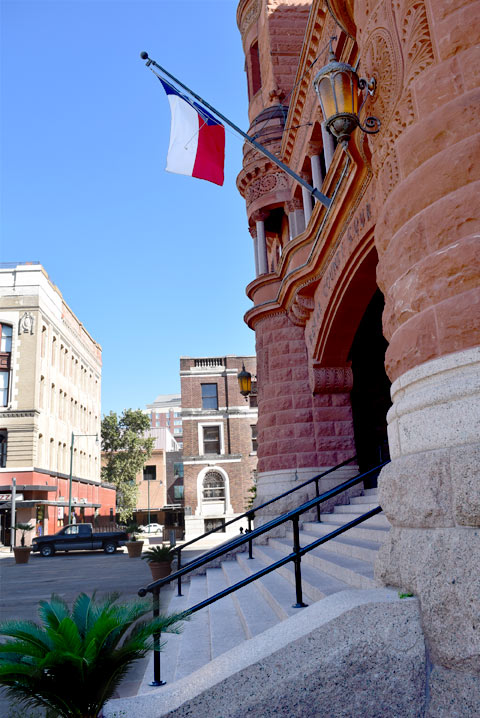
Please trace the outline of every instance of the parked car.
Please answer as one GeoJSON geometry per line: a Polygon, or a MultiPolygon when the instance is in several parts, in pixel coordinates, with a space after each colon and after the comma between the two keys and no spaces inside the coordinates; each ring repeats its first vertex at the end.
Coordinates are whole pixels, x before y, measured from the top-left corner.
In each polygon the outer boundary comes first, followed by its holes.
{"type": "Polygon", "coordinates": [[[123,531],[107,532],[94,532],[92,524],[86,523],[80,524],[72,524],[65,527],[53,535],[46,535],[33,539],[32,544],[32,552],[40,552],[41,556],[48,557],[59,551],[88,550],[103,549],[106,554],[113,554],[119,546],[123,546],[128,541],[128,537],[127,533],[123,531]]]}
{"type": "Polygon", "coordinates": [[[150,523],[150,524],[142,526],[139,527],[139,531],[140,531],[144,533],[163,533],[163,526],[157,523],[150,523]]]}

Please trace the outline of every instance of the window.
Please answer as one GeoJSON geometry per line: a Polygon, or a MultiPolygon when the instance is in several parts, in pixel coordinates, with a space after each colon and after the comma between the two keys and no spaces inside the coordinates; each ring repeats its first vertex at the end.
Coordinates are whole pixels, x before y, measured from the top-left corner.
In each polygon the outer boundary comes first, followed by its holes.
{"type": "Polygon", "coordinates": [[[0,468],[6,468],[7,448],[7,432],[3,430],[0,434],[0,468]]]}
{"type": "Polygon", "coordinates": [[[8,395],[9,375],[9,371],[0,371],[0,406],[6,407],[8,403],[8,395]]]}
{"type": "Polygon", "coordinates": [[[224,500],[225,496],[225,482],[223,476],[217,471],[208,471],[203,481],[203,501],[215,501],[224,500]]]}
{"type": "Polygon", "coordinates": [[[174,418],[178,418],[181,417],[181,412],[174,412],[174,418]]]}
{"type": "Polygon", "coordinates": [[[256,381],[252,381],[251,388],[251,392],[249,396],[249,404],[250,408],[257,408],[258,404],[257,387],[257,383],[256,381]]]}
{"type": "Polygon", "coordinates": [[[216,426],[203,426],[203,454],[221,454],[220,445],[220,428],[217,424],[216,426]]]}
{"type": "Polygon", "coordinates": [[[174,434],[181,434],[183,433],[183,429],[180,427],[181,428],[176,427],[175,429],[174,427],[174,434]]]}
{"type": "Polygon", "coordinates": [[[261,87],[261,75],[258,42],[254,42],[251,47],[249,55],[250,57],[250,77],[248,78],[249,98],[250,99],[258,92],[261,87]]]}
{"type": "Polygon", "coordinates": [[[9,384],[9,377],[12,343],[12,326],[8,325],[0,324],[0,406],[8,406],[9,384]]]}
{"type": "Polygon", "coordinates": [[[174,486],[174,499],[179,500],[183,499],[184,497],[184,486],[182,485],[178,485],[174,486]]]}
{"type": "Polygon", "coordinates": [[[76,525],[72,525],[65,529],[64,534],[67,535],[77,535],[79,532],[79,527],[76,525]]]}
{"type": "Polygon", "coordinates": [[[202,409],[218,409],[218,403],[217,384],[201,384],[202,396],[202,409]]]}
{"type": "Polygon", "coordinates": [[[12,345],[12,326],[8,325],[0,325],[1,327],[0,352],[5,353],[11,353],[12,345]]]}
{"type": "Polygon", "coordinates": [[[174,463],[174,474],[175,478],[184,478],[184,467],[183,463],[179,462],[180,463],[174,463]]]}
{"type": "Polygon", "coordinates": [[[257,427],[256,425],[250,425],[251,431],[252,452],[257,452],[257,427]]]}
{"type": "Polygon", "coordinates": [[[182,420],[175,420],[174,423],[175,426],[182,426],[182,420]]]}
{"type": "Polygon", "coordinates": [[[143,470],[143,480],[146,481],[156,480],[156,467],[155,465],[151,465],[149,466],[145,466],[143,470]]]}

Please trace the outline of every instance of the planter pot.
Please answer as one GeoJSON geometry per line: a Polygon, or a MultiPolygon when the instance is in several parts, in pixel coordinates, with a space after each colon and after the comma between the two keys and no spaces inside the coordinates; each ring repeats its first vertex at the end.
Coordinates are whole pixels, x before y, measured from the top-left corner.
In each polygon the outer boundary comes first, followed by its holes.
{"type": "Polygon", "coordinates": [[[152,577],[154,581],[158,580],[167,576],[171,573],[171,561],[167,561],[163,562],[154,562],[148,563],[151,571],[152,577]]]}
{"type": "Polygon", "coordinates": [[[144,541],[127,541],[125,544],[130,558],[137,558],[141,556],[144,541]]]}
{"type": "Polygon", "coordinates": [[[14,550],[15,562],[18,564],[23,564],[28,563],[31,551],[31,547],[25,547],[19,546],[21,547],[14,547],[13,552],[14,550]]]}

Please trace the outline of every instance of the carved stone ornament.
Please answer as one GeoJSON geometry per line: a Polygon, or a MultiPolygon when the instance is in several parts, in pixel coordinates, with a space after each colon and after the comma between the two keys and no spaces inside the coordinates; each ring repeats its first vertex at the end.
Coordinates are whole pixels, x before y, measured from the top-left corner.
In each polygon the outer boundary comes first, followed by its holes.
{"type": "Polygon", "coordinates": [[[29,312],[25,312],[21,318],[19,322],[19,329],[18,331],[19,335],[24,334],[29,334],[34,335],[34,319],[33,315],[29,312]]]}
{"type": "Polygon", "coordinates": [[[237,17],[237,22],[242,38],[246,33],[250,27],[259,17],[261,8],[261,0],[253,0],[244,14],[243,10],[249,1],[242,3],[243,7],[239,5],[237,17]]]}
{"type": "Polygon", "coordinates": [[[246,190],[245,196],[248,205],[263,195],[275,191],[279,191],[288,189],[288,181],[285,174],[280,172],[276,172],[266,175],[253,181],[246,190]]]}
{"type": "Polygon", "coordinates": [[[318,394],[325,393],[329,394],[336,393],[348,393],[352,390],[353,384],[353,373],[351,367],[320,367],[314,363],[309,365],[309,384],[313,394],[318,394]]]}

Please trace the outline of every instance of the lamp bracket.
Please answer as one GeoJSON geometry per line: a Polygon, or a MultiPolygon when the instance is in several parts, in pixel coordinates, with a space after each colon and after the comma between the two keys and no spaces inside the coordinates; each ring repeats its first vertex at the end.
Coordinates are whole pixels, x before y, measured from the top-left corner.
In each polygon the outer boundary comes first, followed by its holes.
{"type": "Polygon", "coordinates": [[[367,134],[377,134],[380,130],[381,123],[380,119],[374,116],[370,116],[365,119],[365,127],[359,121],[358,126],[363,132],[367,134]]]}
{"type": "Polygon", "coordinates": [[[371,79],[363,78],[359,78],[359,88],[363,90],[366,89],[368,94],[373,97],[376,89],[376,81],[374,77],[369,78],[371,79]]]}

